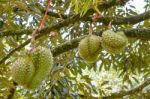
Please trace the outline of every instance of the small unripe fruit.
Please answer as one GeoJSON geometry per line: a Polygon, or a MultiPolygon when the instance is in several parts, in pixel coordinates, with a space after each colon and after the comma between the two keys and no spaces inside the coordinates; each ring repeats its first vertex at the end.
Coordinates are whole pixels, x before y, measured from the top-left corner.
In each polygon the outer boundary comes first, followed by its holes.
{"type": "Polygon", "coordinates": [[[35,68],[35,72],[33,77],[30,82],[28,86],[29,88],[34,89],[40,86],[43,80],[45,79],[49,72],[52,67],[53,61],[53,57],[51,52],[50,49],[42,47],[38,47],[32,54],[31,56],[32,60],[33,63],[35,68]]]}
{"type": "Polygon", "coordinates": [[[127,38],[123,32],[118,32],[116,33],[110,30],[107,30],[103,32],[102,37],[102,41],[101,42],[102,46],[107,52],[116,54],[121,52],[127,44],[128,43],[128,39],[127,38]]]}
{"type": "Polygon", "coordinates": [[[101,43],[100,42],[101,38],[95,35],[90,35],[86,37],[80,41],[78,48],[79,56],[83,58],[83,60],[84,58],[86,62],[91,63],[95,62],[96,61],[99,54],[102,48],[101,47],[101,43]]]}
{"type": "Polygon", "coordinates": [[[13,64],[11,68],[11,71],[13,79],[19,84],[25,86],[29,83],[35,71],[35,69],[33,65],[30,61],[27,61],[27,60],[23,58],[20,58],[16,60],[13,64]]]}

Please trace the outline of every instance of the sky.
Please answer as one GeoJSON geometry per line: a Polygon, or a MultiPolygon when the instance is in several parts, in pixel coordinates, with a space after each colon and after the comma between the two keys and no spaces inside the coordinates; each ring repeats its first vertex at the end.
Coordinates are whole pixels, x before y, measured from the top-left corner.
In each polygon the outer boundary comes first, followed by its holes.
{"type": "Polygon", "coordinates": [[[133,4],[135,6],[138,13],[140,13],[144,12],[144,8],[142,8],[146,5],[145,4],[144,0],[132,0],[134,1],[130,1],[132,6],[133,4]]]}

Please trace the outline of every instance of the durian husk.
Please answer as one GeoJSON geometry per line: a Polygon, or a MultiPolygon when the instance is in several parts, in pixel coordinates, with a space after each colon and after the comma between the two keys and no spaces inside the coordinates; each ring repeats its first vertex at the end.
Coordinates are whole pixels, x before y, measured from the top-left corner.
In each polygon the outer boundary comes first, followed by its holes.
{"type": "Polygon", "coordinates": [[[33,75],[35,71],[35,69],[31,61],[27,61],[26,58],[19,57],[12,65],[11,70],[11,72],[13,80],[14,80],[19,84],[23,86],[27,86],[33,76],[33,75]]]}
{"type": "Polygon", "coordinates": [[[83,58],[86,62],[91,63],[95,62],[96,61],[101,50],[102,50],[100,41],[101,39],[101,38],[95,35],[88,35],[88,36],[81,40],[78,47],[78,52],[80,57],[83,58]]]}
{"type": "Polygon", "coordinates": [[[23,86],[24,87],[28,89],[34,89],[39,88],[39,86],[43,83],[41,82],[45,79],[49,72],[52,67],[53,61],[53,57],[51,52],[50,49],[42,47],[37,47],[33,53],[27,54],[27,55],[23,57],[19,57],[12,65],[11,72],[13,80],[15,80],[18,84],[23,86]]]}
{"type": "Polygon", "coordinates": [[[39,87],[42,83],[43,80],[45,79],[49,72],[52,67],[53,61],[53,57],[51,52],[50,49],[42,47],[38,47],[38,49],[37,47],[33,53],[32,52],[31,58],[35,68],[35,72],[29,84],[28,83],[28,88],[34,89],[39,87]]]}
{"type": "Polygon", "coordinates": [[[101,44],[104,49],[108,52],[112,54],[117,54],[123,51],[123,50],[127,44],[128,42],[128,40],[124,33],[121,31],[116,33],[110,30],[105,30],[107,31],[104,31],[102,35],[102,39],[101,44]]]}

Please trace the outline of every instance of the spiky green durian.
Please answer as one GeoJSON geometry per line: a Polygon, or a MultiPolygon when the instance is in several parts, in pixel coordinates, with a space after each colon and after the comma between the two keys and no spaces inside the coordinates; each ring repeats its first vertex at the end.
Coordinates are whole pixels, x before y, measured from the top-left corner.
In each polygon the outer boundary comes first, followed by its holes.
{"type": "Polygon", "coordinates": [[[118,32],[116,33],[110,30],[107,30],[103,32],[102,37],[102,41],[101,42],[102,46],[107,52],[116,54],[121,52],[127,44],[128,43],[128,39],[127,38],[123,32],[118,32]]]}
{"type": "Polygon", "coordinates": [[[24,57],[18,57],[20,58],[16,60],[13,64],[11,70],[13,79],[19,84],[29,89],[35,89],[39,87],[44,79],[45,79],[52,66],[53,62],[53,59],[52,54],[50,50],[51,49],[48,49],[43,47],[40,47],[36,48],[34,52],[24,57]]]}
{"type": "Polygon", "coordinates": [[[11,71],[13,79],[19,84],[25,86],[29,83],[35,71],[35,69],[31,61],[27,61],[27,60],[21,57],[18,59],[12,64],[11,71]]]}
{"type": "Polygon", "coordinates": [[[96,61],[99,54],[102,48],[101,47],[101,43],[100,42],[101,38],[95,35],[90,35],[81,40],[79,44],[78,49],[79,56],[83,58],[86,62],[91,63],[96,61]]]}
{"type": "Polygon", "coordinates": [[[50,49],[42,47],[38,47],[38,49],[37,47],[33,53],[32,52],[31,58],[35,68],[35,72],[33,76],[33,77],[28,85],[28,88],[34,89],[39,87],[44,79],[45,79],[49,72],[52,67],[53,61],[53,57],[51,52],[50,49]]]}

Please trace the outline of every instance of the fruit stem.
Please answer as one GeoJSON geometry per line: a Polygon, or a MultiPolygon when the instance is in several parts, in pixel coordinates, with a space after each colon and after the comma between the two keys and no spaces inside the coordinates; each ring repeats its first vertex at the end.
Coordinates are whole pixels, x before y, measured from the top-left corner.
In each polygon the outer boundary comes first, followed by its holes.
{"type": "Polygon", "coordinates": [[[111,29],[112,27],[112,22],[110,21],[108,25],[108,29],[111,29]]]}
{"type": "Polygon", "coordinates": [[[90,23],[89,26],[89,35],[92,35],[93,30],[92,25],[92,23],[90,23]]]}

